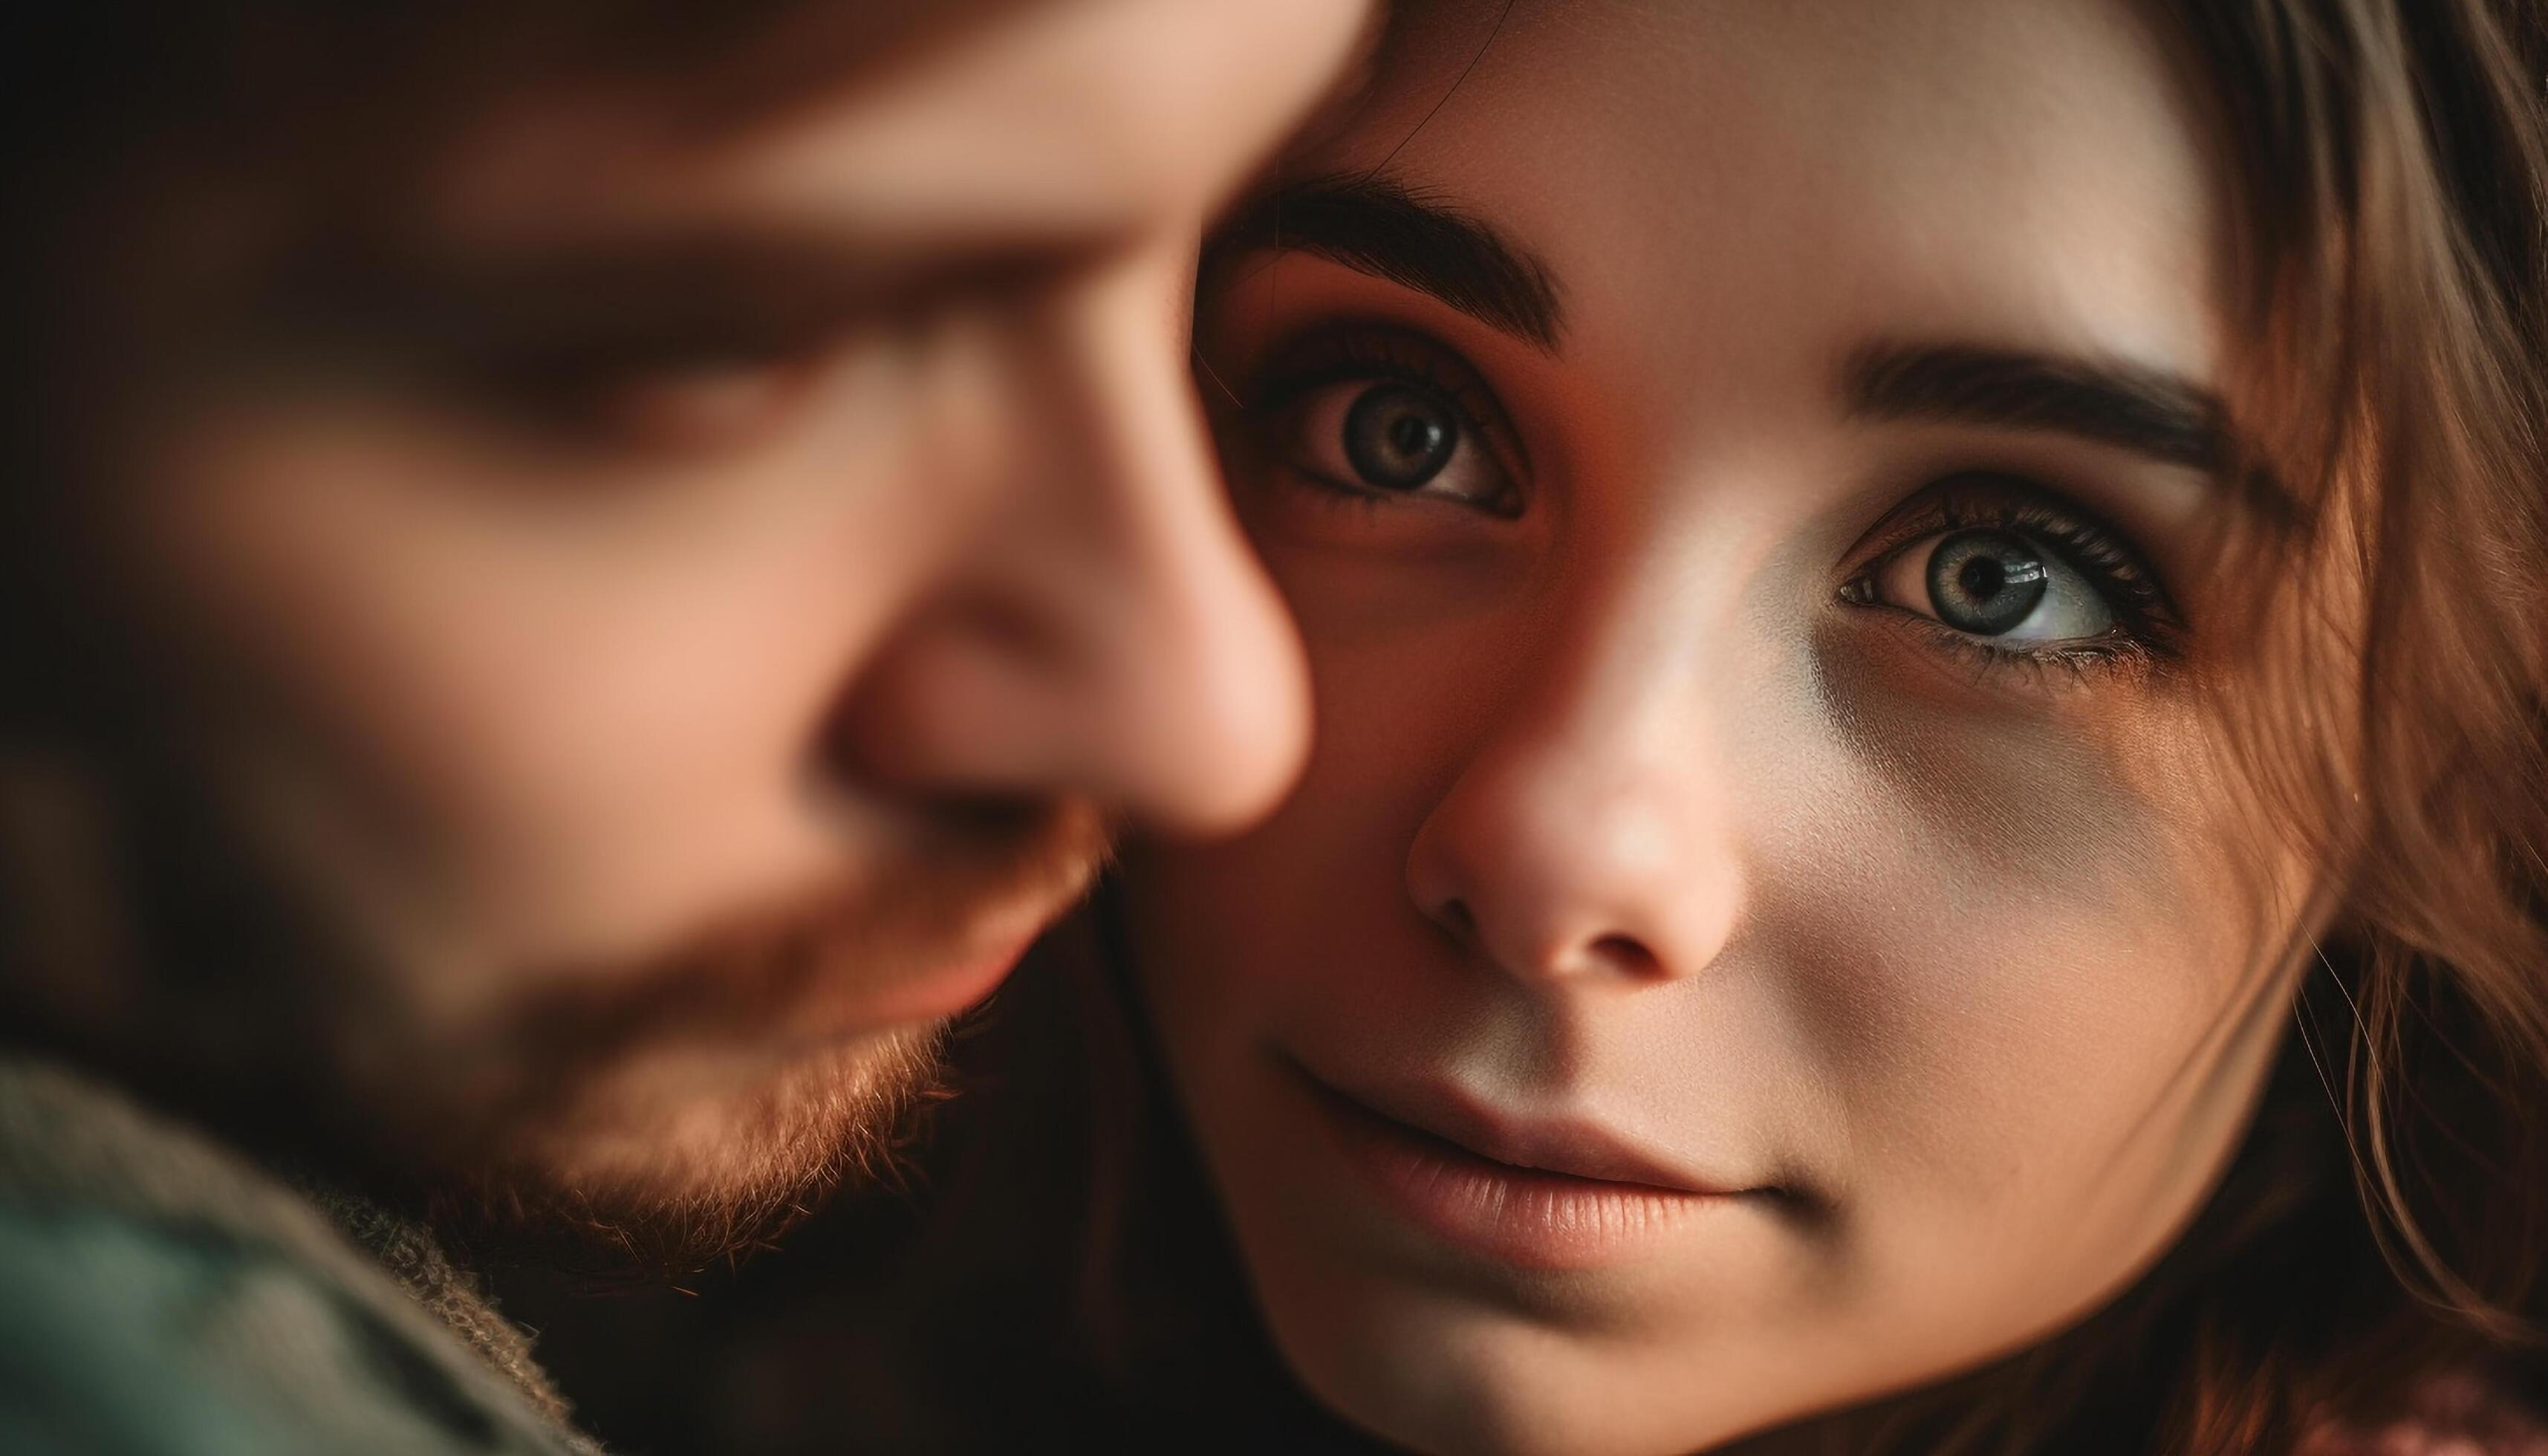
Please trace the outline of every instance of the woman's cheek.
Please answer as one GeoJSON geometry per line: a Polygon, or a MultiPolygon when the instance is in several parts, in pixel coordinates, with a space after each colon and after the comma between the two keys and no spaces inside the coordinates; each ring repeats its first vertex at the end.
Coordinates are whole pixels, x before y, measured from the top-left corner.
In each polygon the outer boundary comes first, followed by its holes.
{"type": "Polygon", "coordinates": [[[2219,848],[2231,796],[2201,771],[2206,741],[2189,720],[2116,690],[2026,713],[1979,694],[1904,689],[1899,665],[1860,662],[1823,676],[1830,727],[1819,761],[1802,768],[1821,806],[1765,845],[1776,888],[1756,904],[1762,940],[1783,967],[1799,1039],[1843,1103],[1851,1163],[1845,1178],[1864,1214],[1869,1258],[1954,1308],[1978,1309],[1983,1290],[2052,1321],[2120,1279],[2196,1202],[2232,1141],[2254,1084],[2255,1036],[2236,1032],[2273,964],[2252,888],[2219,848]]]}

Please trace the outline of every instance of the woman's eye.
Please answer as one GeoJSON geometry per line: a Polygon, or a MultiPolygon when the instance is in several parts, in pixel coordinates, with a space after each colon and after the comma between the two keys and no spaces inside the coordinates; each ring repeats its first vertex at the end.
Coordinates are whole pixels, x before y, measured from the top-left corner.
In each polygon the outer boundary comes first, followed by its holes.
{"type": "Polygon", "coordinates": [[[1443,498],[1498,515],[1514,514],[1515,492],[1504,470],[1464,419],[1460,409],[1436,392],[1409,382],[1370,379],[1339,382],[1311,390],[1286,411],[1289,453],[1296,467],[1331,485],[1363,495],[1443,498]]]}
{"type": "Polygon", "coordinates": [[[1996,527],[1974,527],[1931,534],[1895,552],[1867,578],[1872,598],[1931,618],[1975,637],[2034,643],[2068,642],[2105,636],[2117,629],[2116,609],[2092,582],[2057,553],[2017,531],[1996,527]]]}

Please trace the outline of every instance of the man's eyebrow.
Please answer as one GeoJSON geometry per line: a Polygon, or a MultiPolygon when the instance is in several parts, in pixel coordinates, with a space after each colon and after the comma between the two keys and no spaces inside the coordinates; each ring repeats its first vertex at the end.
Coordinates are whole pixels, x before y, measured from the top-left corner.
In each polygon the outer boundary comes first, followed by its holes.
{"type": "Polygon", "coordinates": [[[422,351],[497,354],[554,347],[636,356],[693,348],[779,346],[812,341],[851,318],[914,310],[954,293],[995,294],[1082,264],[1102,250],[1102,242],[1076,237],[1011,239],[972,250],[951,248],[925,253],[801,231],[708,228],[677,235],[587,240],[509,255],[474,256],[354,245],[297,257],[258,301],[271,324],[322,334],[350,335],[422,351]]]}
{"type": "Polygon", "coordinates": [[[1419,292],[1546,353],[1556,352],[1564,327],[1561,293],[1552,271],[1534,253],[1502,235],[1495,227],[1446,204],[1377,177],[1329,177],[1289,184],[1257,198],[1215,233],[1210,252],[1217,259],[1259,248],[1300,249],[1419,292]]]}
{"type": "Polygon", "coordinates": [[[1848,412],[1863,417],[1939,420],[2067,434],[2129,450],[2170,464],[2217,472],[2228,465],[2231,451],[2225,407],[2216,395],[2191,380],[2162,369],[1969,345],[1879,342],[1857,350],[1844,367],[1842,387],[1848,412]]]}

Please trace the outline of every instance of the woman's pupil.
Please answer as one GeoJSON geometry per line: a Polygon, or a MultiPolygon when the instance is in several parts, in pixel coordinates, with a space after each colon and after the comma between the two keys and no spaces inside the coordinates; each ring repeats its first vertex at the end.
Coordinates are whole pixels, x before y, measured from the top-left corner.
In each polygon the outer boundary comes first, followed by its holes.
{"type": "Polygon", "coordinates": [[[1446,465],[1456,446],[1456,425],[1452,415],[1439,402],[1406,385],[1381,384],[1365,392],[1351,407],[1344,425],[1344,446],[1349,461],[1365,483],[1388,490],[1410,491],[1427,483],[1446,465]]]}
{"type": "Polygon", "coordinates": [[[1438,444],[1441,432],[1435,422],[1410,413],[1400,416],[1390,424],[1390,442],[1402,456],[1415,458],[1423,456],[1438,444]]]}
{"type": "Polygon", "coordinates": [[[1986,601],[2000,592],[2006,584],[2007,577],[2004,566],[1993,557],[1976,556],[1966,562],[1961,572],[1961,584],[1967,596],[1976,601],[1986,601]]]}

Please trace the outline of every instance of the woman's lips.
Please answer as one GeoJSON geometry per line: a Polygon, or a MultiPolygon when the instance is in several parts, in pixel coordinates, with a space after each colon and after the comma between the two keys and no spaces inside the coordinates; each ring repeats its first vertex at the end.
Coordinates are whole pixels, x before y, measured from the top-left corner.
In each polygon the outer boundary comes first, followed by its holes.
{"type": "Polygon", "coordinates": [[[1587,1269],[1630,1260],[1696,1217],[1728,1209],[1765,1190],[1718,1188],[1667,1167],[1596,1127],[1582,1123],[1503,1119],[1451,1092],[1425,1086],[1400,1087],[1359,1095],[1345,1093],[1295,1063],[1291,1067],[1309,1091],[1345,1155],[1393,1209],[1438,1238],[1500,1263],[1539,1270],[1587,1269]]]}

